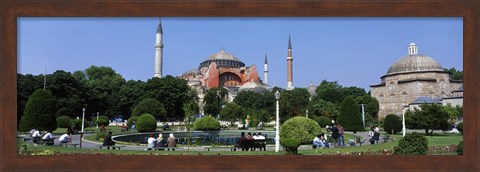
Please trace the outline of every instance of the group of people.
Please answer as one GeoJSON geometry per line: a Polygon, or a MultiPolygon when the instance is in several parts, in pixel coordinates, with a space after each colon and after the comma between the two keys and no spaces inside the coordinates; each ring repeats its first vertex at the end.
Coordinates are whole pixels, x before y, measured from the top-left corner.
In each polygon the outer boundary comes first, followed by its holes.
{"type": "Polygon", "coordinates": [[[248,141],[260,140],[264,140],[266,139],[262,134],[260,131],[257,135],[257,133],[253,133],[253,136],[251,132],[249,132],[248,131],[247,136],[245,136],[245,132],[241,132],[241,133],[240,137],[235,147],[241,148],[243,152],[244,151],[247,151],[252,150],[252,152],[255,148],[251,145],[248,144],[248,141]]]}
{"type": "Polygon", "coordinates": [[[339,124],[333,124],[332,126],[328,126],[325,128],[331,132],[331,136],[334,142],[333,145],[335,147],[342,147],[346,146],[345,142],[344,131],[345,133],[343,126],[342,126],[339,124]]]}
{"type": "MultiPolygon", "coordinates": [[[[173,133],[170,133],[168,138],[163,138],[163,136],[161,132],[156,139],[155,137],[154,139],[154,134],[152,133],[147,140],[147,148],[144,149],[147,150],[151,150],[156,147],[160,147],[161,148],[167,147],[170,149],[175,150],[176,144],[176,140],[173,133]]],[[[161,149],[159,150],[163,150],[165,149],[161,149]]]]}
{"type": "Polygon", "coordinates": [[[329,148],[330,146],[324,133],[321,133],[315,137],[313,141],[313,147],[316,148],[329,148]]]}
{"type": "MultiPolygon", "coordinates": [[[[37,143],[39,143],[40,140],[45,143],[48,143],[53,144],[54,138],[51,131],[47,131],[42,135],[41,135],[39,130],[36,130],[35,128],[29,131],[32,142],[37,143]]],[[[71,142],[72,135],[71,131],[67,131],[67,133],[60,136],[59,141],[59,143],[67,143],[71,142]]]]}
{"type": "Polygon", "coordinates": [[[371,126],[370,129],[369,133],[368,131],[369,139],[369,140],[371,144],[375,144],[375,142],[378,143],[380,137],[379,128],[375,126],[371,126]]]}

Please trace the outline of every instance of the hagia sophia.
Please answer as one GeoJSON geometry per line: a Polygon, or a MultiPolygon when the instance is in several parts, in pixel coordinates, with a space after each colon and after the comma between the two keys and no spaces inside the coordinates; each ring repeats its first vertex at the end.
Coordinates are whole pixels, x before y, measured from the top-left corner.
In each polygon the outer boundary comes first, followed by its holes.
{"type": "MultiPolygon", "coordinates": [[[[381,82],[370,86],[371,96],[377,99],[379,103],[379,107],[378,118],[382,119],[389,114],[401,115],[407,109],[412,109],[424,103],[435,103],[443,105],[463,106],[463,81],[459,80],[452,80],[449,72],[445,71],[439,63],[429,56],[418,54],[418,48],[415,43],[411,43],[408,47],[408,55],[401,58],[391,65],[385,75],[380,77],[381,82]]],[[[206,90],[216,87],[224,87],[229,91],[228,100],[232,102],[238,92],[245,90],[255,91],[261,93],[269,91],[271,88],[268,82],[268,65],[267,54],[264,58],[263,81],[259,76],[258,69],[255,64],[248,66],[233,54],[222,48],[216,53],[210,55],[204,61],[200,62],[198,68],[187,71],[181,74],[178,78],[182,78],[188,81],[188,85],[197,91],[199,99],[200,113],[203,113],[203,98],[206,90]]],[[[155,70],[154,77],[162,77],[163,41],[163,32],[161,23],[159,23],[157,28],[155,50],[155,70]]],[[[293,62],[291,41],[290,36],[288,40],[287,57],[287,85],[286,90],[290,90],[294,88],[293,83],[293,62]]],[[[311,95],[315,94],[315,85],[312,83],[306,87],[311,95]]]]}

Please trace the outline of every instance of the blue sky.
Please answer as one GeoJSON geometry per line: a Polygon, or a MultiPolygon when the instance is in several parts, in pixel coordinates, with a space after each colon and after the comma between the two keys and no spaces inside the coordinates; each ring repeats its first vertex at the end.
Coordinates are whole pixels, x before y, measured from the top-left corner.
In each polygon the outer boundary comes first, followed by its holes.
{"type": "MultiPolygon", "coordinates": [[[[380,77],[385,75],[390,65],[407,54],[407,47],[410,42],[415,42],[418,46],[418,52],[434,58],[445,68],[454,67],[463,71],[463,18],[403,18],[399,17],[383,18],[297,17],[283,18],[279,17],[257,18],[229,17],[191,18],[170,17],[162,18],[164,46],[163,74],[177,76],[186,71],[197,68],[201,62],[222,48],[236,56],[248,66],[256,63],[260,78],[263,78],[263,61],[266,53],[268,57],[269,67],[269,84],[286,88],[287,78],[286,58],[287,54],[288,36],[291,35],[293,52],[293,81],[295,87],[307,87],[311,82],[317,85],[323,80],[337,81],[344,86],[355,86],[370,90],[369,85],[380,83],[380,77]]],[[[126,18],[99,18],[23,17],[18,20],[18,72],[24,74],[41,74],[47,69],[47,73],[62,70],[72,72],[85,69],[92,65],[111,67],[125,78],[145,81],[152,77],[154,72],[155,34],[159,19],[130,17],[126,18]]]]}

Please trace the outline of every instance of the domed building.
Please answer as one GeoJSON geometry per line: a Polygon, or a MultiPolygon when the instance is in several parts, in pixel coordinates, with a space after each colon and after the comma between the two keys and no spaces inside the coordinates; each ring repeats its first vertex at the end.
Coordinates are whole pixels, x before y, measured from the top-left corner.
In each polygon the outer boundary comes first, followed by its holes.
{"type": "Polygon", "coordinates": [[[379,103],[379,108],[378,117],[381,119],[385,118],[388,114],[394,114],[401,115],[404,108],[414,104],[418,104],[419,98],[422,100],[431,100],[436,100],[440,101],[444,98],[452,97],[455,90],[459,90],[464,81],[452,80],[448,71],[444,71],[443,67],[434,59],[426,55],[418,54],[418,49],[416,43],[411,43],[408,47],[408,55],[401,58],[391,65],[385,75],[381,77],[381,84],[371,85],[371,96],[377,99],[379,103]]]}

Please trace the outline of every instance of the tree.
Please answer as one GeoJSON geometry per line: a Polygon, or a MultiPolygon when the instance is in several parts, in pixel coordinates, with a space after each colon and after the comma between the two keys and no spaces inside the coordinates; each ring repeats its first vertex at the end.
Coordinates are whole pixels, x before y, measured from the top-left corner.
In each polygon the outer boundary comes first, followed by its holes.
{"type": "Polygon", "coordinates": [[[135,107],[132,113],[132,116],[140,116],[144,114],[150,114],[154,116],[156,118],[164,118],[167,112],[166,111],[164,107],[158,100],[151,98],[145,98],[136,106],[135,107]]]}
{"type": "Polygon", "coordinates": [[[309,111],[309,116],[311,115],[312,117],[317,116],[323,116],[331,118],[335,117],[335,119],[338,115],[338,108],[334,103],[326,101],[317,97],[318,96],[314,96],[314,97],[309,103],[307,108],[309,111]]]}
{"type": "Polygon", "coordinates": [[[360,109],[351,96],[348,96],[348,97],[344,99],[342,103],[340,104],[340,108],[339,115],[337,119],[337,123],[343,126],[345,130],[350,131],[362,131],[363,129],[363,124],[360,109]]]}
{"type": "Polygon", "coordinates": [[[163,104],[167,113],[167,118],[171,118],[182,119],[184,118],[183,104],[191,98],[189,94],[190,92],[190,88],[187,84],[186,80],[180,78],[176,78],[170,75],[160,78],[154,77],[148,80],[145,86],[145,95],[141,98],[153,98],[159,100],[163,104]]]}
{"type": "Polygon", "coordinates": [[[376,120],[378,119],[379,103],[376,99],[369,94],[364,94],[364,95],[356,97],[355,96],[355,101],[357,105],[364,104],[364,109],[366,117],[367,116],[369,116],[376,120]]]}
{"type": "Polygon", "coordinates": [[[30,74],[23,75],[21,74],[17,74],[17,126],[19,126],[21,120],[23,115],[24,109],[30,95],[32,95],[34,91],[38,89],[43,88],[43,77],[35,76],[34,76],[30,74]]]}
{"type": "Polygon", "coordinates": [[[449,121],[449,116],[447,112],[439,105],[435,104],[422,104],[420,109],[416,108],[413,112],[406,112],[405,117],[407,127],[417,129],[424,129],[427,136],[433,134],[433,130],[448,130],[450,126],[449,121]]]}
{"type": "Polygon", "coordinates": [[[130,80],[125,83],[127,84],[122,85],[120,89],[117,93],[118,95],[113,97],[117,98],[119,99],[114,101],[119,103],[117,105],[120,114],[124,115],[127,120],[133,112],[133,108],[138,104],[144,94],[144,92],[145,82],[138,80],[137,81],[133,80],[130,80]]]}
{"type": "Polygon", "coordinates": [[[220,118],[221,120],[225,120],[230,122],[230,124],[233,124],[236,120],[243,119],[246,117],[246,113],[245,109],[237,104],[232,102],[232,103],[225,104],[227,105],[221,110],[220,114],[220,118]]]}
{"type": "Polygon", "coordinates": [[[401,138],[397,146],[394,147],[394,155],[426,155],[428,151],[428,140],[422,134],[415,132],[406,135],[405,137],[401,138]]]}
{"type": "Polygon", "coordinates": [[[246,117],[248,114],[251,118],[252,125],[256,125],[256,123],[261,121],[264,122],[270,120],[275,112],[275,101],[274,93],[270,92],[263,93],[263,94],[250,91],[243,91],[239,92],[233,101],[234,102],[245,109],[247,113],[241,119],[246,117]]]}
{"type": "Polygon", "coordinates": [[[301,115],[301,116],[305,115],[306,110],[309,100],[310,95],[308,91],[306,89],[302,88],[296,88],[292,90],[286,90],[281,92],[279,103],[280,105],[280,118],[281,122],[285,121],[292,117],[301,115]]]}
{"type": "Polygon", "coordinates": [[[56,98],[56,116],[58,117],[64,115],[72,117],[77,117],[81,116],[81,109],[86,106],[86,99],[88,98],[87,91],[88,91],[85,85],[73,77],[71,73],[60,70],[56,70],[49,78],[48,81],[49,85],[48,85],[47,89],[51,91],[53,96],[56,98]]]}
{"type": "Polygon", "coordinates": [[[223,105],[226,103],[225,99],[228,93],[228,90],[224,88],[220,87],[214,87],[216,88],[211,88],[207,90],[205,95],[204,98],[205,103],[204,110],[206,114],[211,115],[215,115],[215,116],[219,114],[223,105]]]}
{"type": "Polygon", "coordinates": [[[340,103],[344,98],[344,94],[343,96],[342,90],[343,86],[339,85],[337,81],[330,82],[324,79],[316,89],[315,91],[316,95],[320,99],[334,103],[340,103]]]}
{"type": "Polygon", "coordinates": [[[21,120],[19,126],[19,131],[23,132],[28,131],[34,128],[41,131],[43,130],[52,131],[56,129],[57,127],[55,115],[55,99],[48,90],[38,89],[30,96],[25,107],[24,115],[21,120]]]}
{"type": "MultiPolygon", "coordinates": [[[[110,117],[119,113],[118,100],[120,99],[115,96],[118,96],[117,92],[120,90],[121,86],[125,83],[125,79],[121,75],[117,73],[110,67],[102,66],[98,67],[93,65],[85,70],[86,79],[85,84],[89,90],[90,98],[88,101],[89,102],[86,114],[100,112],[98,113],[105,114],[110,117]]],[[[77,71],[76,75],[80,75],[77,71]]]]}
{"type": "Polygon", "coordinates": [[[451,79],[454,80],[463,80],[464,77],[462,76],[464,76],[463,71],[460,71],[454,68],[450,68],[450,69],[445,68],[444,71],[447,71],[451,73],[451,79]]]}
{"type": "Polygon", "coordinates": [[[136,125],[136,129],[140,132],[152,132],[156,130],[157,126],[157,122],[154,116],[153,116],[149,114],[143,114],[139,117],[138,117],[136,125]]]}
{"type": "Polygon", "coordinates": [[[402,122],[399,116],[398,116],[394,114],[390,114],[385,117],[383,127],[385,131],[386,132],[390,134],[396,134],[398,132],[402,130],[402,122]]]}

